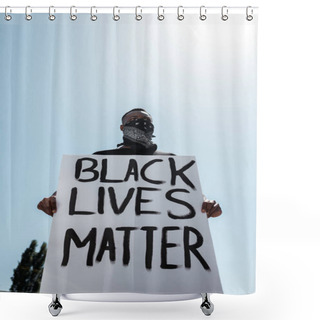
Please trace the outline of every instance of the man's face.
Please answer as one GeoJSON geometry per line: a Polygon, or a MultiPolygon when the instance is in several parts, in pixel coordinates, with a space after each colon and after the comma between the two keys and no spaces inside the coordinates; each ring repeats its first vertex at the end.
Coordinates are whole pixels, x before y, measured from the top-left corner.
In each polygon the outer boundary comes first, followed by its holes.
{"type": "Polygon", "coordinates": [[[120,128],[123,132],[123,129],[124,125],[133,120],[139,119],[143,119],[148,120],[151,122],[152,122],[152,119],[148,113],[141,111],[133,111],[129,113],[124,117],[121,127],[120,125],[120,128]]]}

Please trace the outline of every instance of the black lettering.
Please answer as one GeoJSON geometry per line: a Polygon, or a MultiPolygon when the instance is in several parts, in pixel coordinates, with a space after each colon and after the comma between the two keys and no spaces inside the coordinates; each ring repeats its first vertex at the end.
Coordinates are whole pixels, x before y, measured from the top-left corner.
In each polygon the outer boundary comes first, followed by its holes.
{"type": "Polygon", "coordinates": [[[138,187],[137,189],[136,202],[135,209],[136,215],[145,214],[158,214],[161,212],[155,211],[142,211],[141,208],[141,203],[148,203],[153,201],[149,199],[143,199],[142,196],[142,192],[145,191],[161,191],[161,189],[151,188],[138,187]]]}
{"type": "Polygon", "coordinates": [[[178,268],[178,265],[172,264],[168,264],[167,261],[167,248],[175,247],[178,245],[175,243],[168,243],[167,240],[167,232],[171,230],[177,230],[181,229],[177,226],[171,226],[167,227],[163,227],[162,231],[161,250],[161,266],[159,266],[163,269],[174,269],[178,268]]]}
{"type": "Polygon", "coordinates": [[[75,209],[77,197],[77,188],[75,187],[73,188],[72,188],[70,197],[69,206],[69,215],[90,215],[95,213],[96,212],[86,211],[76,211],[75,209]]]}
{"type": "Polygon", "coordinates": [[[100,249],[96,259],[99,263],[101,261],[106,250],[109,250],[109,257],[110,261],[114,262],[116,258],[115,249],[116,249],[115,245],[113,232],[112,228],[105,228],[105,229],[101,243],[100,249]]]}
{"type": "Polygon", "coordinates": [[[142,229],[140,230],[145,230],[146,232],[146,246],[145,265],[146,269],[151,269],[152,267],[153,249],[153,232],[158,229],[157,227],[149,226],[145,226],[140,228],[142,229]]]}
{"type": "Polygon", "coordinates": [[[130,236],[131,230],[135,230],[138,228],[134,227],[119,227],[115,230],[124,231],[123,251],[123,265],[128,265],[130,261],[130,236]]]}
{"type": "Polygon", "coordinates": [[[104,187],[99,187],[98,196],[98,212],[99,214],[103,214],[104,212],[104,203],[105,195],[105,191],[104,187]]]}
{"type": "Polygon", "coordinates": [[[107,175],[108,159],[102,159],[102,165],[100,178],[100,182],[105,183],[119,183],[124,181],[122,180],[118,180],[106,179],[107,175]]]}
{"type": "Polygon", "coordinates": [[[119,214],[123,213],[123,212],[127,206],[133,195],[135,189],[134,188],[130,188],[124,200],[120,206],[120,208],[118,207],[115,192],[113,187],[109,187],[108,189],[110,201],[111,206],[114,212],[114,213],[119,214]]]}
{"type": "Polygon", "coordinates": [[[75,168],[75,179],[81,182],[89,182],[97,180],[99,176],[99,172],[97,170],[93,170],[97,167],[98,163],[99,162],[95,159],[89,158],[82,158],[77,160],[75,168]],[[92,178],[88,179],[80,179],[81,172],[92,172],[93,174],[92,178]],[[92,164],[91,167],[90,167],[83,169],[82,170],[83,162],[85,161],[91,161],[92,164]]]}
{"type": "Polygon", "coordinates": [[[195,162],[194,160],[191,161],[180,169],[178,170],[177,171],[176,166],[174,158],[169,158],[170,167],[171,171],[171,185],[175,185],[176,183],[176,177],[178,176],[189,186],[193,189],[195,189],[195,187],[193,184],[183,172],[190,168],[195,162]]]}
{"type": "Polygon", "coordinates": [[[168,212],[168,216],[173,219],[190,219],[194,217],[196,213],[195,210],[192,205],[187,202],[180,199],[175,198],[171,195],[176,192],[190,193],[188,190],[184,189],[172,189],[167,192],[166,195],[165,195],[168,200],[175,203],[180,204],[188,208],[189,209],[189,213],[185,215],[178,216],[173,214],[170,210],[166,211],[168,212]]]}
{"type": "Polygon", "coordinates": [[[152,180],[146,177],[145,173],[146,169],[152,165],[153,164],[157,162],[163,162],[163,160],[161,159],[154,159],[145,164],[142,168],[140,173],[142,178],[146,181],[153,184],[163,184],[164,182],[165,181],[157,180],[152,180]]]}
{"type": "Polygon", "coordinates": [[[86,246],[89,241],[89,249],[88,251],[86,265],[89,266],[93,266],[93,257],[96,245],[96,236],[97,230],[96,228],[92,228],[86,238],[82,241],[80,239],[74,230],[74,229],[71,228],[66,230],[64,242],[63,258],[61,266],[67,266],[68,262],[69,262],[70,250],[71,240],[73,240],[77,248],[81,248],[86,246]]]}
{"type": "Polygon", "coordinates": [[[184,229],[184,247],[185,263],[185,267],[187,268],[191,268],[191,264],[190,251],[196,256],[202,265],[206,270],[210,270],[210,267],[201,255],[197,250],[203,243],[203,238],[200,232],[196,229],[192,227],[189,227],[185,226],[184,229]],[[190,232],[192,232],[195,234],[197,238],[196,243],[190,245],[190,232]]]}
{"type": "Polygon", "coordinates": [[[135,159],[130,159],[127,172],[125,177],[124,180],[124,181],[128,181],[130,176],[133,175],[135,181],[138,181],[138,167],[137,163],[135,159]]]}

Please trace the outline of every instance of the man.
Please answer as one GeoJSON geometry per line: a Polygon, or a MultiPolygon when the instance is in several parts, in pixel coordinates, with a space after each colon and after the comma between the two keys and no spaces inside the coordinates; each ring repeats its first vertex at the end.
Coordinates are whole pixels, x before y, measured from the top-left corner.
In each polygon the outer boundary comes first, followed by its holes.
{"type": "MultiPolygon", "coordinates": [[[[152,142],[154,127],[151,115],[146,110],[139,108],[135,108],[124,114],[122,118],[122,123],[119,130],[123,131],[123,143],[119,144],[117,149],[99,151],[94,153],[97,155],[173,155],[175,154],[157,151],[157,145],[152,142]]],[[[37,208],[42,211],[51,216],[56,212],[56,191],[51,197],[45,198],[39,202],[37,208]]],[[[202,212],[207,214],[208,218],[213,217],[217,217],[221,215],[222,211],[219,205],[216,201],[205,200],[202,205],[202,212]]]]}

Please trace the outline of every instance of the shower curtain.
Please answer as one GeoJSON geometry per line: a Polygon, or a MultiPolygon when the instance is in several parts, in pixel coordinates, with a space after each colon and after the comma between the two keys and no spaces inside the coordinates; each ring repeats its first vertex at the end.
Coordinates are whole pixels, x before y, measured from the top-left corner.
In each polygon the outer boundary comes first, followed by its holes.
{"type": "MultiPolygon", "coordinates": [[[[210,256],[213,260],[212,278],[217,286],[215,292],[229,294],[247,294],[255,291],[256,154],[256,63],[257,9],[239,8],[170,8],[155,8],[148,13],[136,9],[126,13],[117,8],[95,10],[96,19],[91,12],[72,14],[55,12],[47,13],[32,13],[32,20],[23,13],[9,13],[2,8],[0,23],[0,89],[1,209],[0,238],[0,291],[39,292],[48,248],[50,229],[55,219],[36,208],[43,198],[49,197],[57,190],[61,163],[64,155],[91,155],[97,151],[114,149],[123,142],[122,115],[135,108],[142,108],[151,116],[154,127],[152,143],[165,154],[162,159],[190,157],[196,161],[203,197],[219,204],[222,214],[216,217],[209,217],[197,207],[197,215],[205,216],[210,233],[210,256]]],[[[186,299],[199,296],[198,290],[193,294],[176,291],[174,299],[186,299]]],[[[188,179],[186,172],[177,174],[177,180],[188,179]]],[[[172,253],[184,244],[178,244],[174,248],[167,244],[172,253]]],[[[164,292],[156,297],[161,301],[168,292],[164,292]]],[[[180,209],[186,214],[186,204],[182,207],[180,198],[180,209]]],[[[194,250],[191,255],[194,263],[197,259],[194,250]]],[[[97,159],[109,158],[98,154],[97,159]]]]}

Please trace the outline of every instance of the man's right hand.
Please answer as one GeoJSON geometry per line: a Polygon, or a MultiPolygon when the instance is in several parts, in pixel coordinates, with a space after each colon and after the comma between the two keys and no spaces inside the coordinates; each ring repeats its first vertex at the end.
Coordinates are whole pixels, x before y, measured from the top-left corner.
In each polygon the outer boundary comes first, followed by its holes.
{"type": "Polygon", "coordinates": [[[57,209],[56,206],[56,197],[54,196],[50,196],[52,197],[45,198],[44,197],[42,201],[40,201],[37,207],[40,211],[41,210],[47,214],[51,216],[55,213],[57,209]]]}

